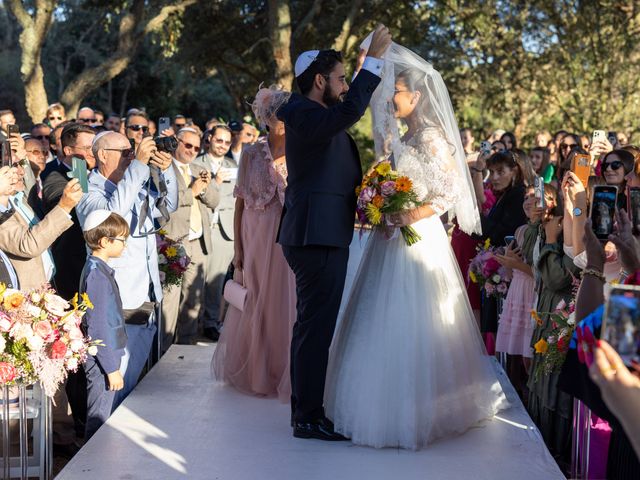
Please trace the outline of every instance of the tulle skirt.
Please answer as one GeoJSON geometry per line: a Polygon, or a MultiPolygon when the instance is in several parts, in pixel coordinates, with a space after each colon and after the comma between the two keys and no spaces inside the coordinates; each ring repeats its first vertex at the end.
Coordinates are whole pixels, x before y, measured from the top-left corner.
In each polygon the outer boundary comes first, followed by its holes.
{"type": "Polygon", "coordinates": [[[520,271],[515,270],[505,301],[502,313],[499,320],[496,342],[496,351],[505,352],[511,355],[521,355],[528,358],[533,356],[531,341],[533,333],[533,322],[531,316],[531,312],[534,307],[535,295],[535,286],[533,278],[520,271]]]}
{"type": "Polygon", "coordinates": [[[401,235],[389,240],[379,233],[373,234],[367,244],[343,317],[339,323],[331,348],[325,395],[325,405],[328,417],[334,421],[336,430],[349,437],[354,443],[376,447],[396,447],[418,449],[438,438],[461,433],[480,421],[491,417],[507,404],[490,358],[486,354],[465,290],[465,285],[440,219],[435,216],[413,224],[423,240],[410,247],[406,246],[401,235]]]}

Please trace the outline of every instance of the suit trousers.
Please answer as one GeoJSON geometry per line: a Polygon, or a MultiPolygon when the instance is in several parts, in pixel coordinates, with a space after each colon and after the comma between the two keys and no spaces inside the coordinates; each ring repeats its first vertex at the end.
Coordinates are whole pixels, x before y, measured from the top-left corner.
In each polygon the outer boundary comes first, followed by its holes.
{"type": "Polygon", "coordinates": [[[324,416],[323,399],[329,349],[333,336],[343,292],[350,249],[346,248],[319,246],[306,246],[302,247],[282,246],[284,255],[296,278],[297,316],[293,329],[291,345],[291,380],[292,394],[291,399],[292,419],[297,422],[313,421],[324,416]]]}
{"type": "Polygon", "coordinates": [[[106,374],[93,356],[89,355],[84,366],[87,383],[87,412],[85,436],[87,442],[99,428],[104,424],[111,414],[114,403],[115,391],[110,391],[106,374]]]}
{"type": "Polygon", "coordinates": [[[223,282],[230,263],[233,259],[234,255],[234,242],[226,237],[221,229],[220,225],[216,224],[212,229],[211,235],[212,239],[212,254],[208,256],[207,262],[206,283],[204,299],[204,308],[202,312],[204,329],[212,327],[217,328],[223,320],[222,310],[223,300],[223,282]]]}
{"type": "Polygon", "coordinates": [[[202,238],[194,240],[187,240],[183,241],[184,248],[191,261],[183,276],[181,286],[172,286],[165,292],[162,304],[163,325],[164,329],[162,343],[162,354],[175,342],[181,344],[192,344],[195,340],[198,333],[198,321],[203,303],[207,260],[207,256],[204,251],[202,238]]]}

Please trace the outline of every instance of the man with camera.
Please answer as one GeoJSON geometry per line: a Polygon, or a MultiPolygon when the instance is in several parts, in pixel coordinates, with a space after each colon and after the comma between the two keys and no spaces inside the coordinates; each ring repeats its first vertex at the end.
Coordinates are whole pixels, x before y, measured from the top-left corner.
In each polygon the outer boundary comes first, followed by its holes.
{"type": "Polygon", "coordinates": [[[136,148],[138,148],[143,138],[145,138],[149,131],[149,120],[148,115],[144,112],[136,109],[129,112],[125,121],[125,130],[127,138],[135,143],[136,148]]]}
{"type": "Polygon", "coordinates": [[[197,335],[198,322],[203,304],[207,263],[207,258],[214,254],[211,237],[211,215],[219,201],[219,193],[217,183],[212,181],[210,170],[199,164],[192,163],[200,149],[200,137],[194,129],[184,128],[177,132],[178,146],[174,153],[173,168],[178,184],[178,200],[179,206],[163,226],[169,238],[182,241],[185,250],[191,261],[183,277],[181,286],[171,286],[166,292],[163,307],[164,330],[163,335],[162,350],[166,351],[175,339],[179,344],[192,344],[197,335]]]}
{"type": "MultiPolygon", "coordinates": [[[[120,289],[122,304],[129,322],[125,326],[128,338],[123,365],[127,365],[124,377],[125,388],[117,393],[114,405],[119,404],[135,386],[149,355],[156,327],[150,317],[154,303],[162,300],[163,294],[159,274],[154,220],[175,210],[177,205],[177,188],[176,177],[171,165],[171,155],[159,149],[151,137],[141,138],[135,151],[126,136],[115,132],[106,132],[96,137],[92,149],[97,166],[88,179],[88,191],[76,209],[81,224],[93,210],[102,209],[117,213],[126,219],[130,226],[131,234],[121,257],[110,262],[120,289]],[[156,181],[151,179],[152,175],[163,180],[166,185],[166,195],[160,193],[156,181]]],[[[140,121],[140,115],[135,115],[129,119],[128,125],[137,125],[136,121],[140,121]]]]}

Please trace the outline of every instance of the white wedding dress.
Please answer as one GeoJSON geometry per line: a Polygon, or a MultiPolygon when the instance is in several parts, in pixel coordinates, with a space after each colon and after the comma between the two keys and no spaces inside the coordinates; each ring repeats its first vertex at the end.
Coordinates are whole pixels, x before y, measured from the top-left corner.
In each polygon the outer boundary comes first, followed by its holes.
{"type": "MultiPolygon", "coordinates": [[[[409,248],[400,234],[389,240],[379,232],[373,233],[368,241],[342,318],[339,322],[331,348],[325,393],[325,408],[337,431],[350,438],[354,443],[376,447],[399,447],[417,450],[438,438],[461,433],[484,419],[488,419],[507,404],[490,358],[485,351],[458,266],[440,218],[435,215],[412,225],[423,239],[409,248]]],[[[439,213],[448,211],[467,185],[452,166],[451,146],[437,128],[424,128],[402,145],[401,154],[396,156],[396,169],[411,178],[419,195],[439,213]]]]}

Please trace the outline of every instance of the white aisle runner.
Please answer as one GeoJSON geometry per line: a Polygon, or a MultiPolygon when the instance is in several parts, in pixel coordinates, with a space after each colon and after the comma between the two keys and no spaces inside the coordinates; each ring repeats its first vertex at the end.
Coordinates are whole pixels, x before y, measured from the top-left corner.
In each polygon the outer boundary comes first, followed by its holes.
{"type": "MultiPolygon", "coordinates": [[[[199,480],[440,480],[462,479],[483,480],[548,480],[564,478],[545,446],[538,432],[504,375],[501,380],[509,398],[516,406],[459,437],[440,441],[419,452],[390,449],[378,450],[355,446],[347,442],[329,443],[313,440],[293,439],[289,425],[290,409],[276,400],[248,397],[215,383],[209,373],[214,346],[182,346],[174,345],[107,422],[70,462],[57,478],[64,480],[105,480],[109,479],[146,480],[192,479],[199,480]]],[[[345,294],[351,287],[367,237],[366,233],[360,240],[357,231],[352,242],[345,294]]]]}

